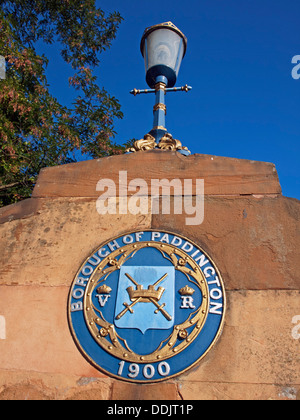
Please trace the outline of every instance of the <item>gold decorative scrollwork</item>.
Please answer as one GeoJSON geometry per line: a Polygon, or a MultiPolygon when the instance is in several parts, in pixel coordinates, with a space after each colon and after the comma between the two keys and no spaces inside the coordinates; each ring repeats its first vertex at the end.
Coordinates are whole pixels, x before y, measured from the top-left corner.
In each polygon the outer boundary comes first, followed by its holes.
{"type": "Polygon", "coordinates": [[[134,142],[133,147],[126,149],[126,153],[133,152],[141,151],[158,149],[163,150],[175,151],[180,150],[184,150],[189,152],[188,148],[182,145],[182,143],[178,140],[173,138],[173,136],[169,133],[164,134],[164,135],[159,142],[160,143],[156,143],[155,139],[152,135],[148,133],[144,137],[143,139],[138,140],[134,142]]]}
{"type": "Polygon", "coordinates": [[[188,150],[187,147],[182,146],[182,143],[178,140],[173,138],[171,134],[170,133],[166,133],[161,139],[157,146],[159,149],[164,150],[172,150],[170,151],[179,150],[188,150]]]}
{"type": "Polygon", "coordinates": [[[156,146],[155,138],[151,135],[149,133],[145,135],[143,139],[137,140],[134,142],[133,147],[126,149],[125,153],[141,151],[150,150],[154,149],[156,146]]]}
{"type": "Polygon", "coordinates": [[[87,285],[83,303],[85,320],[92,335],[98,344],[109,353],[116,357],[132,362],[141,362],[153,363],[159,360],[165,360],[184,350],[198,335],[205,323],[209,308],[209,292],[207,283],[201,270],[195,261],[184,251],[171,245],[151,241],[124,245],[123,247],[114,251],[107,257],[101,261],[87,285]],[[104,282],[109,283],[109,278],[110,274],[119,269],[123,264],[134,256],[136,252],[145,247],[151,247],[157,249],[161,253],[163,257],[172,262],[175,268],[186,276],[189,283],[200,290],[202,297],[202,302],[187,318],[183,323],[174,326],[170,335],[160,343],[156,350],[150,354],[140,355],[131,350],[127,342],[118,335],[113,323],[107,321],[103,315],[101,308],[96,308],[92,300],[92,296],[95,289],[99,289],[104,282]],[[117,263],[111,266],[110,262],[113,258],[117,263]],[[186,264],[182,263],[184,260],[186,264]]]}

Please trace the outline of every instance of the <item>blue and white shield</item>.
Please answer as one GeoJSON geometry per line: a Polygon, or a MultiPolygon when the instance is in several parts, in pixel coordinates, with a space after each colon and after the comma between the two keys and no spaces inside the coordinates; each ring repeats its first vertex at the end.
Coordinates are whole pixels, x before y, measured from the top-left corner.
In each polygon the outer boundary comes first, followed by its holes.
{"type": "Polygon", "coordinates": [[[119,276],[118,288],[116,301],[114,322],[117,328],[131,328],[140,330],[143,334],[149,329],[168,329],[173,327],[175,315],[174,304],[174,296],[175,270],[174,266],[121,266],[119,276]]]}

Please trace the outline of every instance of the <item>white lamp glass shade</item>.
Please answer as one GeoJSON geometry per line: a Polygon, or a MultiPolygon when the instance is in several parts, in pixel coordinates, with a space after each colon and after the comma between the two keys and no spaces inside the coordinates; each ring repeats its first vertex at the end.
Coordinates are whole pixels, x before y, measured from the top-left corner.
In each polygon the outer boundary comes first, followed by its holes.
{"type": "Polygon", "coordinates": [[[153,87],[155,85],[157,76],[164,76],[168,81],[168,87],[174,86],[177,78],[182,59],[185,53],[187,43],[186,38],[178,28],[170,22],[166,22],[146,29],[142,38],[141,45],[141,51],[145,61],[146,79],[149,86],[153,87]]]}
{"type": "Polygon", "coordinates": [[[157,29],[149,34],[146,40],[144,47],[144,52],[145,66],[146,72],[152,67],[159,65],[164,65],[169,67],[175,71],[177,77],[183,55],[183,42],[181,37],[175,32],[171,30],[167,29],[157,29]]]}

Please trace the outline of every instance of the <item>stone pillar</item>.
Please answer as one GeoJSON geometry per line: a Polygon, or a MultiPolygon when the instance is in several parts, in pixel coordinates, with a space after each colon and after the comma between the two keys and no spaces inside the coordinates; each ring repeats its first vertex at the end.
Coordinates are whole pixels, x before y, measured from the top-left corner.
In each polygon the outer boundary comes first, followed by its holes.
{"type": "Polygon", "coordinates": [[[299,346],[300,334],[299,279],[300,263],[300,202],[295,199],[283,197],[274,164],[206,155],[183,156],[176,152],[160,151],[147,151],[48,168],[41,171],[31,198],[0,209],[1,265],[0,294],[0,399],[156,399],[298,399],[300,390],[300,365],[299,346]],[[208,252],[213,258],[222,274],[227,296],[227,308],[223,333],[214,347],[193,369],[165,382],[143,385],[123,382],[104,374],[85,359],[76,346],[70,332],[67,315],[68,294],[75,275],[82,263],[101,243],[131,230],[156,229],[170,231],[189,238],[208,252]],[[188,213],[175,214],[173,204],[176,197],[171,189],[170,214],[151,214],[151,194],[150,187],[146,197],[148,208],[141,214],[119,214],[120,205],[137,191],[127,191],[130,180],[143,179],[149,187],[152,179],[167,180],[191,180],[191,195],[185,198],[187,203],[195,204],[196,179],[204,179],[204,218],[200,225],[187,224],[188,213]],[[100,194],[98,181],[110,178],[116,185],[116,214],[98,214],[96,203],[100,194]]]}

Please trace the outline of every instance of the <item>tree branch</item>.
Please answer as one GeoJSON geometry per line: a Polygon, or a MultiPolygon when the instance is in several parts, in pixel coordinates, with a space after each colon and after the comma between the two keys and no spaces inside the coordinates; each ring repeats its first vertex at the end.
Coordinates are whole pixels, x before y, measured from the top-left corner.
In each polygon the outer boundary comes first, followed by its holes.
{"type": "Polygon", "coordinates": [[[0,191],[8,189],[16,186],[22,184],[22,182],[16,182],[14,183],[13,183],[5,185],[0,185],[0,191]]]}

